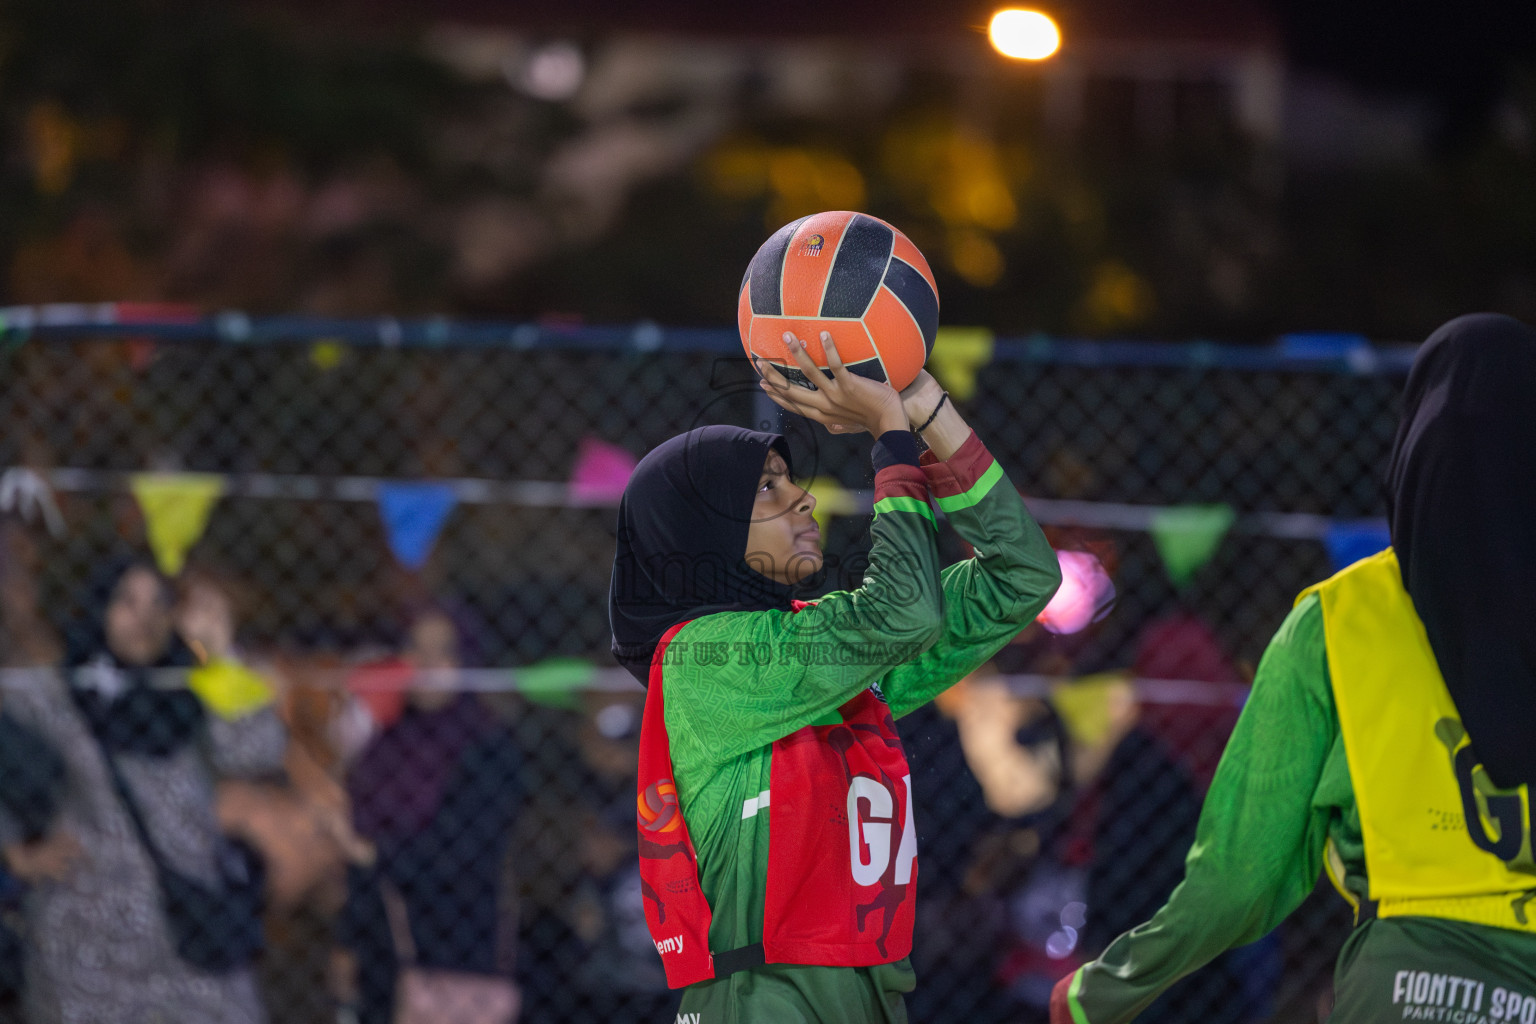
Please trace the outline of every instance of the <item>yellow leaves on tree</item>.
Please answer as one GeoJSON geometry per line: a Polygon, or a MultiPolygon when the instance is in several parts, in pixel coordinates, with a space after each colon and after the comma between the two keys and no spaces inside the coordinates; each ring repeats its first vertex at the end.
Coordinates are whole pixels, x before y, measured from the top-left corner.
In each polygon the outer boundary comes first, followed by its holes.
{"type": "Polygon", "coordinates": [[[861,210],[868,199],[864,176],[848,159],[827,149],[795,146],[774,146],[753,142],[735,142],[716,149],[705,162],[704,171],[709,184],[717,193],[732,199],[750,199],[769,194],[771,200],[764,225],[771,229],[802,216],[825,210],[861,210]]]}

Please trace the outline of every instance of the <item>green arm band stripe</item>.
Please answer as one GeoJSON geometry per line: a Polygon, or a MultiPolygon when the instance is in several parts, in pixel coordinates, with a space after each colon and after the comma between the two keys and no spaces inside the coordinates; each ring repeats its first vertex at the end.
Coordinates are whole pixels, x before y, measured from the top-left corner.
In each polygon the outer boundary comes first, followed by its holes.
{"type": "Polygon", "coordinates": [[[1074,974],[1068,989],[1067,998],[1069,1009],[1075,1024],[1089,1024],[1088,1019],[1079,1001],[1079,994],[1084,970],[1080,967],[1074,974]]]}
{"type": "Polygon", "coordinates": [[[994,461],[971,488],[960,494],[946,497],[939,497],[937,501],[940,508],[947,513],[974,506],[983,500],[1004,474],[1000,465],[994,461]]]}
{"type": "Polygon", "coordinates": [[[873,509],[875,515],[892,511],[904,511],[917,513],[927,518],[932,526],[936,529],[936,521],[933,511],[927,502],[909,496],[889,496],[875,503],[873,509]]]}

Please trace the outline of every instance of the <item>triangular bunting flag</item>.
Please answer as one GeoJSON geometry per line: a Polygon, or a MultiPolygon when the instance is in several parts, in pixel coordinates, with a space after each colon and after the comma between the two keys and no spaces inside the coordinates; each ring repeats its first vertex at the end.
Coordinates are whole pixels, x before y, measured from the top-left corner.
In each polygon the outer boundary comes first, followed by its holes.
{"type": "Polygon", "coordinates": [[[192,670],[188,675],[188,686],[201,700],[206,707],[224,720],[236,720],[270,704],[274,698],[272,688],[263,677],[251,669],[232,661],[216,659],[192,670]]]}
{"type": "Polygon", "coordinates": [[[959,400],[968,400],[975,395],[977,371],[992,361],[995,338],[991,330],[983,328],[940,327],[937,332],[933,349],[927,360],[927,366],[952,397],[959,400]]]}
{"type": "Polygon", "coordinates": [[[1051,705],[1060,717],[1069,737],[1086,746],[1094,746],[1104,742],[1115,728],[1116,719],[1125,716],[1127,705],[1134,705],[1134,691],[1129,672],[1107,672],[1056,682],[1051,689],[1051,705]]]}
{"type": "Polygon", "coordinates": [[[613,504],[620,499],[630,476],[636,465],[636,459],[629,451],[588,435],[581,440],[569,484],[571,501],[580,504],[613,504]]]}
{"type": "Polygon", "coordinates": [[[316,340],[312,345],[309,352],[309,360],[314,367],[323,372],[328,372],[335,369],[345,360],[347,352],[346,346],[339,339],[328,338],[316,340]]]}
{"type": "Polygon", "coordinates": [[[1385,521],[1341,521],[1330,524],[1325,540],[1332,566],[1336,571],[1381,551],[1390,546],[1391,541],[1389,529],[1385,521]]]}
{"type": "Polygon", "coordinates": [[[816,498],[816,506],[812,514],[825,540],[830,520],[833,515],[848,515],[857,512],[857,505],[853,495],[834,478],[827,476],[816,476],[802,485],[816,498]]]}
{"type": "Polygon", "coordinates": [[[138,502],[144,516],[148,540],[158,566],[166,575],[175,576],[183,569],[188,551],[203,536],[212,507],[224,491],[224,478],[208,474],[151,473],[134,475],[130,479],[130,488],[138,502]]]}
{"type": "Polygon", "coordinates": [[[528,700],[545,706],[570,709],[579,708],[579,693],[595,679],[597,671],[594,665],[582,659],[566,656],[555,656],[517,670],[515,674],[518,689],[528,700]]]}
{"type": "Polygon", "coordinates": [[[456,502],[454,490],[447,484],[432,482],[394,482],[379,485],[377,492],[377,500],[391,550],[402,565],[413,570],[421,569],[434,547],[437,538],[456,502]]]}
{"type": "Polygon", "coordinates": [[[1232,508],[1225,504],[1185,506],[1160,509],[1153,515],[1150,526],[1151,534],[1169,577],[1180,589],[1188,584],[1193,575],[1213,557],[1235,518],[1232,508]]]}

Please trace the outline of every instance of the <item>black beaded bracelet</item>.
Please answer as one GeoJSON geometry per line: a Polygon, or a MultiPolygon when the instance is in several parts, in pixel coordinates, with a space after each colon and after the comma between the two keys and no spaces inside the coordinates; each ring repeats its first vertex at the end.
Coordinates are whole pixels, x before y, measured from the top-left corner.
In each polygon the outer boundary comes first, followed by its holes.
{"type": "Polygon", "coordinates": [[[936,418],[944,404],[950,397],[948,392],[944,391],[940,400],[936,405],[932,413],[922,425],[916,428],[914,432],[920,434],[928,428],[936,418]]]}

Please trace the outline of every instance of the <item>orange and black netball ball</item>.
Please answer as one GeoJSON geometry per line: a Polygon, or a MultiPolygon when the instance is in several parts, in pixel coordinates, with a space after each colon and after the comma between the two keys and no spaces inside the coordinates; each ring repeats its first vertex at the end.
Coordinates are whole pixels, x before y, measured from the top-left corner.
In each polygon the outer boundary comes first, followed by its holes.
{"type": "Polygon", "coordinates": [[[759,248],[744,276],[738,300],[738,327],[747,353],[777,364],[792,380],[807,383],[782,342],[786,330],[802,340],[811,359],[823,369],[828,365],[820,341],[821,331],[829,332],[846,367],[853,373],[889,383],[898,390],[913,382],[931,352],[938,325],[939,302],[935,282],[925,257],[904,234],[883,220],[858,212],[830,211],[804,217],[780,228],[759,248]]]}

